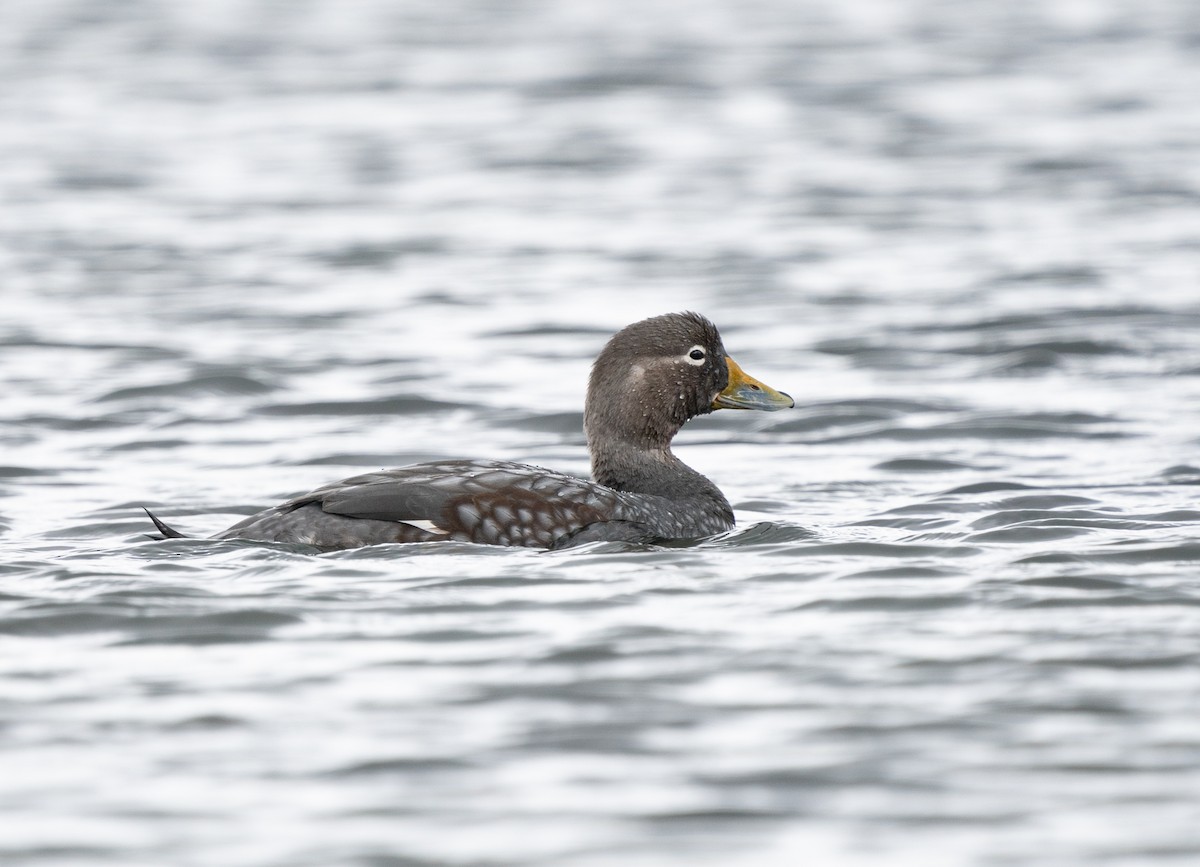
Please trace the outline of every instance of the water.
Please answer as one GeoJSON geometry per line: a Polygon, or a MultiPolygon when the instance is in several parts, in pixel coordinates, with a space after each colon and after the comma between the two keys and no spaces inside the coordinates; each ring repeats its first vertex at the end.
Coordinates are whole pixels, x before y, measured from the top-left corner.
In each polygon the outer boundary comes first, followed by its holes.
{"type": "Polygon", "coordinates": [[[0,860],[6,865],[472,865],[1193,865],[1200,856],[1200,437],[1200,20],[1189,2],[518,2],[9,4],[0,43],[0,667],[0,860]],[[214,532],[287,495],[364,470],[451,455],[525,460],[584,474],[581,403],[589,361],[611,332],[640,317],[689,307],[711,315],[745,369],[797,397],[798,409],[769,416],[725,413],[689,425],[677,451],[722,486],[740,515],[736,532],[691,546],[540,553],[437,544],[325,554],[266,544],[147,541],[143,503],[194,534],[214,532]]]}

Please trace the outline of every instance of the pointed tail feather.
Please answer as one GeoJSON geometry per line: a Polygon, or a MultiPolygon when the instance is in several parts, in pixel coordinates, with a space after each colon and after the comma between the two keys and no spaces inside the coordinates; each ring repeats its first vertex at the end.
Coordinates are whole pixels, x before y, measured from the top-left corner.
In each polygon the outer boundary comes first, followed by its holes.
{"type": "Polygon", "coordinates": [[[153,522],[157,529],[162,534],[161,538],[165,539],[174,538],[188,538],[186,535],[166,524],[143,506],[143,509],[153,522]]]}

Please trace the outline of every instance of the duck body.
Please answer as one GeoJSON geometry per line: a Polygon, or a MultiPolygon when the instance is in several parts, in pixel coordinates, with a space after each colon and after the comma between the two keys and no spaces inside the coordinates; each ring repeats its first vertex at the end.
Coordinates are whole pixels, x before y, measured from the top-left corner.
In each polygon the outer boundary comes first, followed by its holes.
{"type": "MultiPolygon", "coordinates": [[[[689,418],[721,408],[772,410],[795,405],[791,398],[745,375],[725,352],[715,325],[695,313],[661,315],[626,327],[611,339],[593,365],[585,411],[585,426],[595,482],[522,463],[485,460],[452,460],[423,463],[356,476],[324,486],[246,518],[213,538],[304,543],[327,551],[382,543],[452,541],[539,548],[561,548],[593,541],[644,541],[700,538],[733,528],[733,509],[715,484],[677,459],[669,447],[672,437],[689,418]]],[[[149,515],[165,538],[184,535],[149,515]]]]}
{"type": "Polygon", "coordinates": [[[624,541],[701,537],[733,527],[733,511],[720,493],[709,502],[672,500],[668,497],[622,492],[562,473],[508,461],[459,460],[418,464],[366,474],[331,484],[251,516],[216,536],[220,539],[263,539],[306,544],[327,550],[390,542],[464,541],[485,544],[557,549],[586,541],[624,541]]]}

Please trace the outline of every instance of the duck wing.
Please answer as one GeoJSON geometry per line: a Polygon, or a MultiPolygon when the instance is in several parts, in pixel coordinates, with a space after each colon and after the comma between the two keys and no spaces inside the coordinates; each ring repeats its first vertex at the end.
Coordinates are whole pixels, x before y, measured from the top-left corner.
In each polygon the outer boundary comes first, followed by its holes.
{"type": "MultiPolygon", "coordinates": [[[[613,538],[651,537],[655,534],[641,523],[645,506],[638,495],[625,494],[570,475],[528,465],[503,461],[459,460],[419,464],[365,474],[334,483],[247,518],[218,537],[301,542],[325,548],[343,548],[388,541],[401,542],[455,540],[489,544],[548,548],[577,537],[583,528],[612,523],[613,538]]],[[[602,531],[592,530],[580,539],[606,538],[602,531]]]]}

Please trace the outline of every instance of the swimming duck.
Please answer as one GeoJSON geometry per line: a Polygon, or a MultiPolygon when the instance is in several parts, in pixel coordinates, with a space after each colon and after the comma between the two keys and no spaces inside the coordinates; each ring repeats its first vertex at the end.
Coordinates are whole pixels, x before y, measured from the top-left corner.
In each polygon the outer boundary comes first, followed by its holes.
{"type": "MultiPolygon", "coordinates": [[[[584,422],[594,482],[531,465],[495,460],[452,460],[424,463],[360,475],[327,485],[246,518],[213,538],[302,543],[329,551],[378,544],[453,540],[498,545],[556,549],[596,541],[644,541],[700,538],[733,528],[734,511],[714,483],[679,460],[670,449],[672,439],[688,419],[719,409],[774,410],[795,406],[792,398],[750,377],[727,355],[717,328],[706,318],[691,312],[656,316],[627,326],[609,340],[592,367],[585,405],[584,422]]],[[[184,535],[147,512],[165,539],[184,535]]]]}

